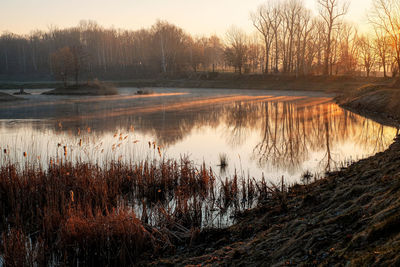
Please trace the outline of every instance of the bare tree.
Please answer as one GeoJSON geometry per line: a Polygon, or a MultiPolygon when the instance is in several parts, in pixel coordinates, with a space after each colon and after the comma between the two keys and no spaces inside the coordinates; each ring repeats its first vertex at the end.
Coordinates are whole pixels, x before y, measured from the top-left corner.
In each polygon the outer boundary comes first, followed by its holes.
{"type": "Polygon", "coordinates": [[[87,55],[84,49],[81,45],[77,45],[79,46],[74,46],[70,49],[72,56],[72,68],[73,74],[75,81],[75,85],[78,86],[79,80],[79,78],[82,73],[86,68],[87,59],[87,55]]]}
{"type": "Polygon", "coordinates": [[[227,31],[226,35],[227,43],[229,46],[226,55],[231,58],[229,59],[231,63],[234,67],[238,69],[240,75],[242,73],[242,69],[245,64],[247,60],[247,54],[248,50],[247,43],[247,36],[244,31],[234,26],[233,26],[227,31]]]}
{"type": "Polygon", "coordinates": [[[205,48],[207,45],[207,40],[204,38],[197,38],[194,40],[189,35],[187,39],[188,40],[188,44],[187,45],[189,53],[190,60],[190,64],[194,72],[197,72],[198,68],[202,65],[204,66],[205,64],[205,58],[204,56],[205,48]]]}
{"type": "Polygon", "coordinates": [[[55,78],[62,81],[64,85],[64,87],[67,87],[68,78],[73,72],[74,67],[73,60],[73,53],[72,53],[70,48],[69,47],[65,47],[58,50],[51,55],[51,61],[53,72],[55,78]]]}
{"type": "Polygon", "coordinates": [[[158,61],[161,67],[162,72],[166,73],[167,72],[173,73],[177,72],[182,69],[184,65],[185,57],[183,51],[187,51],[188,40],[189,36],[180,28],[179,28],[174,25],[164,21],[159,21],[152,27],[153,41],[153,47],[159,47],[156,51],[154,56],[156,61],[158,61]]]}
{"type": "Polygon", "coordinates": [[[298,20],[300,11],[301,13],[304,9],[301,2],[297,0],[287,0],[282,7],[283,21],[283,25],[284,30],[282,43],[283,53],[283,72],[293,72],[294,68],[294,60],[295,37],[295,33],[297,32],[299,24],[298,20]]]}
{"type": "Polygon", "coordinates": [[[276,74],[279,70],[279,65],[278,67],[279,61],[279,51],[280,53],[279,46],[279,32],[281,24],[283,19],[280,8],[281,8],[281,4],[280,3],[275,1],[274,3],[273,1],[273,8],[271,16],[272,20],[271,25],[274,35],[275,47],[275,66],[274,71],[276,74]]]}
{"type": "Polygon", "coordinates": [[[349,3],[345,2],[341,5],[339,5],[339,0],[317,0],[319,5],[319,13],[325,23],[325,54],[323,75],[329,75],[329,71],[332,49],[332,41],[333,33],[338,27],[340,23],[340,18],[344,16],[348,12],[349,3]]]}
{"type": "Polygon", "coordinates": [[[260,39],[260,35],[256,33],[255,33],[248,38],[248,62],[250,66],[252,72],[257,72],[259,66],[262,72],[264,69],[264,63],[265,47],[261,44],[260,39]]]}
{"type": "Polygon", "coordinates": [[[373,10],[369,17],[370,22],[377,28],[385,32],[390,39],[395,53],[395,58],[397,65],[397,69],[400,69],[400,18],[400,1],[396,0],[373,0],[373,10]]]}
{"type": "Polygon", "coordinates": [[[205,56],[207,59],[208,63],[212,65],[212,72],[214,73],[217,66],[222,65],[221,63],[223,59],[223,45],[219,37],[215,35],[212,35],[214,36],[209,37],[208,44],[205,52],[205,56]]]}
{"type": "Polygon", "coordinates": [[[264,72],[268,75],[269,71],[270,51],[273,40],[274,35],[273,24],[273,16],[274,8],[267,3],[258,7],[257,11],[251,14],[251,18],[254,26],[261,35],[262,35],[264,43],[265,49],[265,65],[264,72]]]}
{"type": "Polygon", "coordinates": [[[372,69],[375,63],[375,56],[373,47],[370,38],[366,36],[361,36],[358,41],[359,42],[360,54],[360,60],[366,72],[367,77],[369,77],[372,69]]]}
{"type": "Polygon", "coordinates": [[[296,61],[296,75],[302,75],[306,74],[306,54],[307,44],[309,40],[311,32],[315,26],[311,18],[311,12],[303,8],[298,14],[297,38],[296,43],[297,43],[296,54],[297,54],[296,61]]]}
{"type": "Polygon", "coordinates": [[[376,53],[379,58],[380,62],[380,66],[383,68],[383,72],[385,79],[387,76],[388,58],[391,49],[389,41],[390,41],[388,35],[379,28],[375,28],[375,33],[376,37],[374,46],[376,53]]]}
{"type": "Polygon", "coordinates": [[[337,64],[337,69],[338,67],[340,73],[347,75],[353,75],[357,67],[359,50],[358,47],[359,43],[357,42],[358,38],[358,33],[356,28],[351,25],[347,23],[343,23],[339,35],[341,36],[339,46],[339,56],[337,64]]]}

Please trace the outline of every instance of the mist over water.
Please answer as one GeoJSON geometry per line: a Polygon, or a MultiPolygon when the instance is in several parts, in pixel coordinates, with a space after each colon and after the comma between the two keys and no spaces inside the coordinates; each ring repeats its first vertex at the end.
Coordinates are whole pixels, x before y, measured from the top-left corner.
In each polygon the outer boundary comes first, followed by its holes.
{"type": "MultiPolygon", "coordinates": [[[[340,108],[326,95],[315,93],[236,90],[178,89],[155,89],[155,95],[137,96],[134,88],[119,88],[121,95],[106,97],[44,97],[38,94],[28,95],[26,101],[6,104],[0,107],[1,164],[8,162],[46,167],[50,161],[79,161],[96,163],[104,167],[112,161],[131,163],[146,159],[159,160],[187,157],[199,166],[204,163],[222,178],[236,173],[258,179],[263,176],[274,183],[282,178],[291,183],[298,181],[307,170],[316,177],[321,176],[327,171],[335,170],[351,162],[384,150],[391,144],[396,134],[396,130],[340,108]],[[221,154],[227,157],[226,169],[220,166],[221,154]]],[[[44,90],[33,90],[38,93],[44,90]]]]}

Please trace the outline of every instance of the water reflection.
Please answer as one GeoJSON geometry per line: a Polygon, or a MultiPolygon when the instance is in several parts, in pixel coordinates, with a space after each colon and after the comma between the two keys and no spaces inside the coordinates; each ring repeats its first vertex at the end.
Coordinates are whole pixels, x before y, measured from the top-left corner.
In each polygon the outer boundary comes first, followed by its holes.
{"type": "Polygon", "coordinates": [[[356,160],[386,149],[396,135],[396,129],[382,125],[343,109],[332,103],[330,98],[318,97],[262,95],[214,95],[194,97],[189,94],[172,94],[150,98],[120,97],[116,99],[89,98],[84,100],[57,100],[38,103],[26,103],[12,106],[8,111],[0,109],[0,117],[6,118],[0,122],[0,148],[8,150],[0,158],[3,165],[7,161],[46,166],[50,158],[57,160],[90,161],[101,165],[110,160],[117,160],[131,162],[147,158],[160,159],[159,148],[163,157],[179,157],[187,153],[197,164],[204,162],[215,169],[219,163],[219,154],[226,153],[229,159],[226,175],[232,174],[236,170],[259,178],[263,174],[272,180],[284,175],[289,182],[298,181],[302,173],[307,170],[318,174],[340,167],[348,161],[356,160]],[[64,145],[67,151],[65,156],[64,145]]]}
{"type": "Polygon", "coordinates": [[[262,104],[261,115],[261,122],[262,136],[259,143],[255,147],[253,151],[253,158],[258,161],[261,167],[270,164],[283,169],[287,169],[293,172],[297,169],[310,157],[310,153],[317,151],[322,151],[319,163],[323,170],[328,171],[338,167],[346,158],[344,158],[334,152],[337,146],[347,146],[352,143],[357,146],[360,152],[369,150],[369,154],[384,150],[391,142],[395,134],[394,130],[364,118],[342,109],[335,104],[331,103],[300,105],[296,103],[284,102],[268,102],[262,104]]]}

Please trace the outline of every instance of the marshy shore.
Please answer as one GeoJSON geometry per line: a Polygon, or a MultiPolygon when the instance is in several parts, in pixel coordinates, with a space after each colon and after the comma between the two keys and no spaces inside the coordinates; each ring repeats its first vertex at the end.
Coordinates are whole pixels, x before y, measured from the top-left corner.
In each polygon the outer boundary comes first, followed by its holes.
{"type": "MultiPolygon", "coordinates": [[[[196,264],[216,266],[223,265],[325,265],[338,264],[354,266],[365,265],[398,265],[400,261],[400,200],[400,139],[396,139],[389,149],[335,172],[329,173],[322,179],[289,186],[284,183],[274,185],[241,177],[232,177],[217,184],[212,171],[204,167],[196,168],[188,161],[168,161],[157,164],[145,162],[132,166],[125,166],[116,162],[104,169],[94,165],[84,164],[72,165],[53,160],[48,171],[28,168],[20,172],[10,163],[0,169],[1,237],[0,255],[6,264],[18,266],[33,264],[48,265],[55,262],[67,265],[85,264],[182,266],[196,264]],[[217,217],[232,218],[234,224],[228,227],[219,227],[217,217]]],[[[325,90],[331,92],[342,92],[347,88],[352,90],[336,99],[339,104],[354,111],[393,126],[398,127],[399,107],[396,89],[380,85],[358,87],[352,82],[342,87],[343,81],[338,82],[325,90]]],[[[322,82],[316,82],[314,88],[320,90],[322,82]]],[[[284,89],[294,89],[289,82],[284,89]]],[[[9,151],[0,151],[4,156],[9,151]]]]}

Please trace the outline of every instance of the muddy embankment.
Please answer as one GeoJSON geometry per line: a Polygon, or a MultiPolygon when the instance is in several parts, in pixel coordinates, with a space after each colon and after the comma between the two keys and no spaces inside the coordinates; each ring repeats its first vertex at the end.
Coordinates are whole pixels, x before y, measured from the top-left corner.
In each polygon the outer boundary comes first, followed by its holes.
{"type": "MultiPolygon", "coordinates": [[[[226,229],[214,230],[204,230],[193,237],[189,247],[177,248],[177,254],[150,263],[160,266],[198,264],[216,266],[227,266],[242,265],[257,266],[261,265],[270,266],[313,266],[318,265],[327,266],[339,264],[345,266],[400,266],[400,140],[399,136],[386,151],[355,163],[349,167],[340,171],[327,174],[325,178],[306,185],[293,186],[289,191],[273,192],[271,201],[238,216],[236,224],[226,229]]],[[[400,114],[398,93],[394,88],[372,87],[366,86],[337,99],[338,104],[388,124],[396,125],[400,114]]],[[[150,262],[143,262],[145,266],[150,262]]]]}
{"type": "Polygon", "coordinates": [[[400,84],[394,83],[392,85],[378,84],[368,84],[340,95],[336,97],[337,103],[343,107],[346,108],[383,123],[398,127],[400,119],[400,84]]]}

